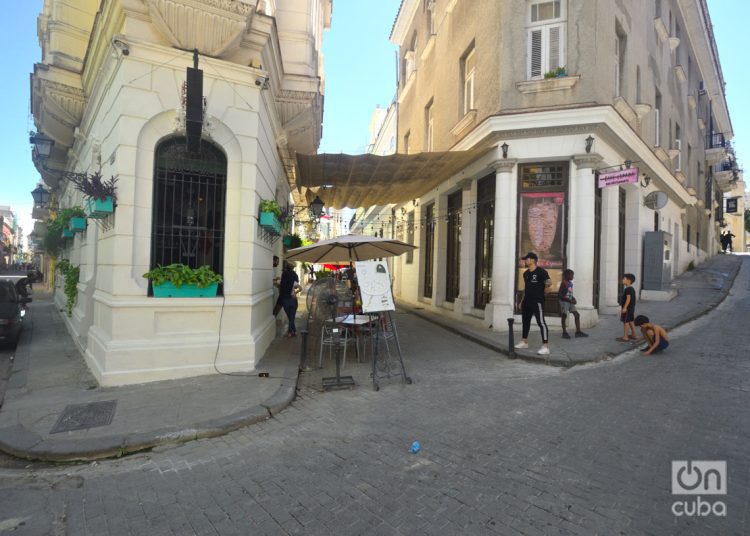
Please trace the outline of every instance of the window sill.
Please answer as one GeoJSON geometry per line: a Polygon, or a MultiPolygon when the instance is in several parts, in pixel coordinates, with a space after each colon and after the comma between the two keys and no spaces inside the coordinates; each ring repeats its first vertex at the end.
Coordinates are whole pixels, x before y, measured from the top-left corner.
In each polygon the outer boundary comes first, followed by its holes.
{"type": "Polygon", "coordinates": [[[462,135],[466,130],[469,126],[473,125],[476,119],[477,111],[476,109],[472,109],[467,112],[456,124],[455,126],[451,128],[451,132],[454,136],[458,137],[462,135]]]}
{"type": "Polygon", "coordinates": [[[576,75],[572,76],[534,80],[530,80],[516,83],[516,87],[521,93],[528,94],[543,92],[563,90],[571,89],[580,79],[580,75],[576,75]]]}

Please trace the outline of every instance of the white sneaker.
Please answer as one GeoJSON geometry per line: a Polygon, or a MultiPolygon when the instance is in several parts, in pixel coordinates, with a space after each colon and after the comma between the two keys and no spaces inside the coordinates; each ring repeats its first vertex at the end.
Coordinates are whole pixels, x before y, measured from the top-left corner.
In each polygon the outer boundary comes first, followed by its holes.
{"type": "Polygon", "coordinates": [[[527,343],[522,341],[522,342],[519,343],[515,345],[515,348],[518,349],[524,349],[528,348],[528,344],[527,343]]]}
{"type": "Polygon", "coordinates": [[[548,347],[543,346],[538,350],[537,354],[542,355],[549,355],[550,353],[550,351],[548,347]]]}

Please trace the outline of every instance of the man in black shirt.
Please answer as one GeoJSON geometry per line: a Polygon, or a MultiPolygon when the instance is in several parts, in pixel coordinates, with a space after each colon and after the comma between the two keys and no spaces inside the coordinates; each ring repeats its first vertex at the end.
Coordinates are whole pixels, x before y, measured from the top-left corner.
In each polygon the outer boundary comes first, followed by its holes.
{"type": "Polygon", "coordinates": [[[548,337],[549,333],[544,316],[544,310],[545,290],[552,285],[548,272],[544,269],[537,266],[538,257],[534,252],[529,252],[521,259],[525,261],[527,269],[523,274],[525,289],[521,305],[522,315],[522,341],[514,347],[518,349],[528,348],[528,337],[532,315],[540,327],[543,344],[537,353],[541,355],[546,355],[550,353],[548,345],[548,337]]]}
{"type": "Polygon", "coordinates": [[[296,295],[301,289],[298,276],[294,271],[291,264],[285,263],[279,285],[280,294],[279,298],[282,304],[284,310],[287,315],[289,323],[287,336],[292,337],[296,335],[296,330],[295,319],[298,303],[296,295]]]}

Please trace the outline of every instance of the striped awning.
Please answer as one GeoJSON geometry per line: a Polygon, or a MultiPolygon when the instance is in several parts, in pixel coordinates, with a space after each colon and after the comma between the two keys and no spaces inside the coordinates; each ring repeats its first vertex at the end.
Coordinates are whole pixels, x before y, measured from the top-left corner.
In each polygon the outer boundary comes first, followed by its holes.
{"type": "Polygon", "coordinates": [[[492,147],[462,151],[433,152],[410,154],[396,154],[383,156],[371,154],[352,155],[342,154],[319,154],[313,155],[297,154],[297,185],[310,202],[318,193],[326,206],[340,209],[345,207],[356,208],[376,205],[399,204],[420,197],[460,172],[470,164],[491,151],[492,147]]]}

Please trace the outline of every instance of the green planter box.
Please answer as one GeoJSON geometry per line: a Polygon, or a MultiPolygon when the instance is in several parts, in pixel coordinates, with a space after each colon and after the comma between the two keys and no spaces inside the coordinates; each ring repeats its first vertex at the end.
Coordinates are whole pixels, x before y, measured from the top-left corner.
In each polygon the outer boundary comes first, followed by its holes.
{"type": "Polygon", "coordinates": [[[69,229],[75,232],[81,232],[86,230],[86,218],[80,217],[72,217],[69,221],[69,229]]]}
{"type": "Polygon", "coordinates": [[[70,229],[63,229],[62,234],[63,238],[70,238],[74,237],[74,232],[70,229]]]}
{"type": "Polygon", "coordinates": [[[166,282],[161,285],[153,285],[153,297],[174,297],[179,298],[202,297],[216,297],[219,283],[214,283],[209,286],[204,288],[200,288],[193,284],[184,284],[179,288],[170,282],[166,282]]]}
{"type": "Polygon", "coordinates": [[[86,205],[86,212],[89,218],[100,219],[106,218],[110,214],[112,214],[114,209],[113,204],[113,200],[111,196],[109,196],[104,200],[87,198],[86,205]]]}
{"type": "Polygon", "coordinates": [[[276,236],[280,236],[282,231],[282,226],[280,222],[275,214],[271,212],[261,212],[260,215],[259,222],[260,226],[270,234],[276,236]]]}

